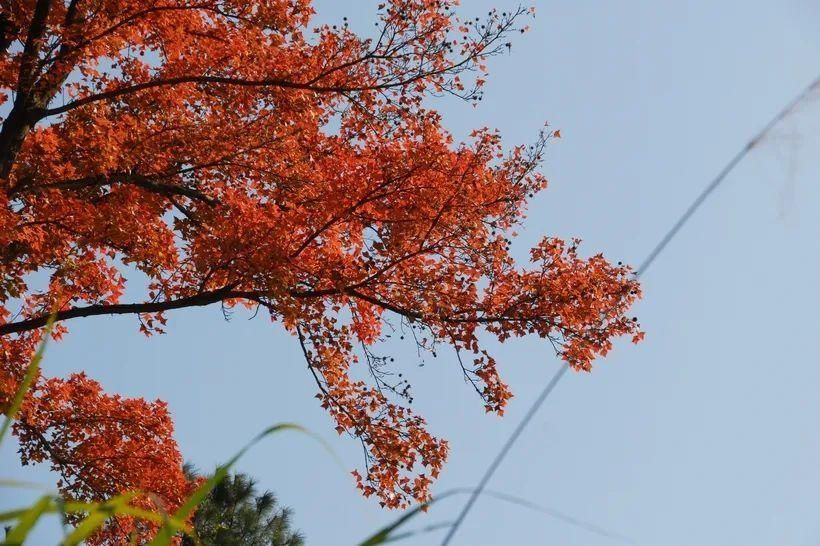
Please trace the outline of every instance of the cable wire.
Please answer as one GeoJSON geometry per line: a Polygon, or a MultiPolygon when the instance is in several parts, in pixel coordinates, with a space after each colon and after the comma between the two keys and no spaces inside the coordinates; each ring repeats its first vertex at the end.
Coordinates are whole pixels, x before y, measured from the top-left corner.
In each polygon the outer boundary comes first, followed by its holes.
{"type": "MultiPolygon", "coordinates": [[[[751,139],[730,160],[695,199],[649,254],[636,271],[636,278],[641,277],[695,213],[749,152],[777,125],[816,89],[820,87],[820,77],[818,77],[784,107],[751,139]]],[[[529,409],[489,466],[446,535],[440,546],[448,546],[482,491],[524,430],[569,368],[564,362],[529,409]]]]}

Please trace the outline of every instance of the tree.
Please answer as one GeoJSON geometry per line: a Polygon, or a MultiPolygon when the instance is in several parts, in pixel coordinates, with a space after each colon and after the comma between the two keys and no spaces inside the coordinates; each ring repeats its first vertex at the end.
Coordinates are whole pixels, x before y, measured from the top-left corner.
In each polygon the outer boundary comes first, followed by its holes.
{"type": "MultiPolygon", "coordinates": [[[[239,473],[228,476],[214,488],[200,505],[193,520],[194,530],[204,546],[303,546],[304,540],[301,533],[291,530],[292,511],[288,508],[280,508],[274,494],[270,490],[258,495],[255,480],[244,474],[239,473]]],[[[200,478],[192,467],[186,465],[185,474],[192,481],[200,478]]],[[[182,539],[182,546],[193,546],[196,542],[187,536],[182,539]]]]}
{"type": "MultiPolygon", "coordinates": [[[[503,150],[499,134],[486,128],[474,131],[467,142],[455,142],[425,98],[445,94],[476,102],[482,98],[486,58],[505,50],[530,10],[490,11],[483,19],[461,19],[454,0],[394,0],[380,5],[374,34],[360,37],[347,24],[311,26],[310,0],[0,0],[0,101],[7,102],[0,139],[0,404],[8,402],[51,313],[56,317],[55,338],[65,335],[71,320],[98,315],[133,315],[146,335],[163,331],[171,310],[216,304],[261,309],[298,339],[318,389],[317,399],[335,421],[337,431],[358,438],[365,448],[364,472],[353,471],[359,488],[392,509],[425,499],[447,456],[447,441],[432,436],[408,405],[410,393],[378,346],[386,327],[403,331],[419,349],[436,355],[445,346],[490,411],[501,413],[511,394],[481,342],[481,331],[501,339],[532,334],[550,342],[562,359],[578,370],[589,370],[594,357],[608,353],[617,335],[643,336],[635,320],[625,316],[640,290],[629,267],[577,254],[578,242],[546,237],[531,250],[529,266],[519,267],[508,249],[529,198],[548,184],[537,168],[553,132],[545,130],[532,145],[503,150]],[[131,295],[144,288],[143,297],[123,302],[127,276],[131,295]],[[352,377],[357,366],[372,373],[369,383],[352,377]]],[[[60,489],[72,498],[93,499],[131,488],[155,493],[144,501],[173,509],[189,490],[165,405],[108,395],[82,373],[65,379],[39,377],[16,425],[24,462],[48,461],[61,476],[60,489]]]]}

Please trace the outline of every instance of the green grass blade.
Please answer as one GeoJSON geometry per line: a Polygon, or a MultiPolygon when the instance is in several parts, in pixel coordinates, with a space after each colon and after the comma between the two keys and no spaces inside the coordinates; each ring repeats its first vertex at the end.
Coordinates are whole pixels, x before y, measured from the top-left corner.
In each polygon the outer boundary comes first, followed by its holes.
{"type": "MultiPolygon", "coordinates": [[[[187,519],[216,485],[226,477],[230,469],[247,451],[264,438],[275,433],[290,430],[302,432],[316,439],[329,450],[327,444],[298,425],[286,423],[272,426],[258,435],[227,462],[218,468],[210,479],[202,484],[173,516],[166,514],[159,514],[131,506],[130,502],[141,493],[137,492],[124,493],[103,503],[93,503],[70,501],[61,504],[60,510],[56,505],[52,496],[44,496],[34,505],[28,508],[9,511],[0,513],[0,521],[16,521],[17,525],[2,544],[10,546],[21,544],[30,530],[44,513],[60,512],[87,515],[61,542],[61,546],[77,546],[101,528],[109,519],[118,515],[129,516],[161,524],[162,528],[150,545],[164,546],[170,543],[172,538],[179,532],[191,533],[192,529],[187,525],[187,519]]],[[[26,377],[17,394],[8,414],[10,418],[5,422],[4,431],[18,410],[24,396],[31,384],[41,361],[45,345],[45,340],[40,346],[27,371],[26,377]]],[[[31,485],[4,480],[0,485],[25,487],[31,485]]],[[[46,330],[50,332],[50,322],[46,330]]]]}
{"type": "Polygon", "coordinates": [[[0,522],[15,520],[18,520],[22,515],[26,513],[29,508],[21,508],[23,509],[18,509],[2,512],[0,512],[0,522]]]}
{"type": "MultiPolygon", "coordinates": [[[[363,542],[358,546],[374,546],[399,541],[420,534],[427,533],[450,526],[452,523],[435,524],[421,529],[394,534],[398,530],[419,514],[427,507],[452,495],[472,494],[475,489],[463,488],[455,488],[447,491],[437,496],[428,504],[418,506],[404,513],[392,523],[379,531],[363,542]]],[[[546,508],[521,498],[495,491],[484,489],[481,494],[501,501],[536,511],[584,530],[607,538],[629,543],[633,542],[630,538],[619,535],[590,523],[565,514],[553,509],[546,508]]]]}
{"type": "Polygon", "coordinates": [[[72,531],[61,543],[62,546],[76,546],[89,537],[102,527],[105,523],[113,514],[100,510],[98,510],[91,513],[78,524],[72,531]]]}
{"type": "MultiPolygon", "coordinates": [[[[120,515],[129,516],[161,524],[160,532],[150,544],[154,546],[167,546],[178,532],[193,533],[187,522],[189,517],[204,499],[227,475],[232,467],[247,451],[264,438],[275,433],[290,430],[304,433],[318,441],[335,457],[331,448],[322,440],[298,425],[286,423],[270,427],[255,437],[226,463],[217,468],[213,475],[196,490],[174,515],[160,514],[131,506],[130,502],[141,493],[129,492],[100,503],[72,501],[55,503],[55,497],[48,495],[43,497],[32,507],[0,513],[0,521],[17,521],[17,525],[2,544],[10,546],[21,544],[41,516],[46,513],[86,514],[85,518],[59,543],[63,546],[77,546],[96,532],[111,518],[120,515]]],[[[26,377],[8,413],[9,417],[4,426],[5,431],[18,410],[24,396],[34,378],[43,354],[45,344],[44,340],[28,368],[26,377]]],[[[28,487],[37,485],[4,480],[0,485],[19,487],[28,487]]],[[[49,322],[47,332],[52,327],[49,322]]]]}
{"type": "Polygon", "coordinates": [[[132,492],[117,496],[103,503],[66,503],[63,509],[67,512],[88,512],[88,514],[61,543],[62,546],[77,546],[84,540],[89,537],[102,527],[106,521],[115,515],[130,503],[137,494],[132,492]]]}
{"type": "Polygon", "coordinates": [[[13,488],[37,490],[45,492],[54,492],[53,488],[34,482],[22,481],[18,480],[0,479],[0,487],[4,487],[13,488]]]}
{"type": "Polygon", "coordinates": [[[453,521],[447,521],[426,526],[426,527],[394,535],[386,539],[383,543],[389,543],[401,541],[410,538],[434,532],[439,530],[448,528],[453,525],[453,521]]]}
{"type": "Polygon", "coordinates": [[[0,428],[0,444],[2,444],[4,438],[22,404],[25,396],[32,384],[39,368],[39,365],[43,357],[54,322],[56,315],[52,314],[46,324],[42,340],[26,371],[24,378],[17,390],[13,399],[6,413],[6,418],[0,428]]]}
{"type": "Polygon", "coordinates": [[[313,436],[299,425],[288,423],[273,425],[259,434],[230,459],[228,462],[218,467],[212,476],[198,488],[178,510],[175,515],[176,519],[185,520],[192,514],[195,509],[205,498],[227,475],[232,466],[251,448],[264,438],[275,433],[290,430],[304,433],[313,436]]]}
{"type": "Polygon", "coordinates": [[[169,525],[173,530],[189,532],[191,529],[185,522],[170,517],[146,510],[137,508],[130,506],[124,506],[117,510],[117,515],[131,516],[141,520],[150,521],[161,524],[169,525]]]}
{"type": "Polygon", "coordinates": [[[53,502],[51,497],[47,496],[43,496],[34,504],[20,515],[17,519],[18,523],[7,535],[3,543],[6,546],[17,546],[21,545],[28,535],[30,531],[44,513],[46,513],[52,506],[53,502]]]}
{"type": "MultiPolygon", "coordinates": [[[[250,449],[265,437],[276,433],[290,430],[304,433],[314,438],[317,438],[305,429],[298,425],[290,423],[282,423],[270,427],[258,435],[233,456],[228,462],[219,466],[210,478],[199,486],[180,508],[176,512],[173,519],[180,521],[186,521],[204,499],[228,474],[232,466],[250,449]]],[[[148,546],[166,546],[173,536],[172,530],[164,526],[148,546]]],[[[318,440],[325,446],[324,442],[318,440]]]]}
{"type": "Polygon", "coordinates": [[[417,506],[406,512],[392,523],[383,528],[360,544],[360,546],[375,546],[398,540],[397,536],[390,536],[393,532],[402,527],[408,522],[424,511],[433,504],[455,494],[462,492],[454,489],[453,491],[448,491],[436,497],[427,503],[417,506]]]}

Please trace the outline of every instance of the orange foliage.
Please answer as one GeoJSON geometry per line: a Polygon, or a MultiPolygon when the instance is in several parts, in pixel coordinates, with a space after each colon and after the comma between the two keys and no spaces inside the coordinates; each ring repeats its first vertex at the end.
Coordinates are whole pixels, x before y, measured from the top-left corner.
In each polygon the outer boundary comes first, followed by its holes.
{"type": "MultiPolygon", "coordinates": [[[[391,508],[426,499],[447,455],[447,443],[427,433],[424,420],[400,403],[409,391],[389,382],[384,359],[371,353],[391,315],[415,332],[419,349],[434,351],[441,342],[454,348],[465,377],[475,386],[489,411],[501,412],[511,393],[498,375],[495,360],[480,346],[480,330],[504,339],[531,334],[550,341],[562,358],[583,371],[621,335],[641,336],[636,323],[624,315],[640,292],[630,268],[576,255],[577,244],[546,238],[533,249],[529,268],[517,267],[509,253],[509,236],[522,219],[527,199],[547,185],[536,169],[552,133],[544,132],[534,144],[504,151],[496,132],[482,128],[460,144],[443,128],[440,115],[423,103],[433,93],[480,101],[483,76],[486,58],[505,49],[508,35],[519,32],[527,10],[492,11],[481,20],[459,20],[453,0],[393,0],[380,7],[374,34],[364,38],[344,25],[312,27],[310,0],[0,0],[0,97],[7,101],[0,138],[0,291],[1,403],[12,392],[50,309],[57,309],[61,336],[69,319],[105,314],[135,314],[145,334],[162,330],[169,310],[217,303],[261,307],[299,339],[319,389],[318,399],[336,421],[337,430],[360,438],[366,449],[366,472],[355,474],[360,488],[391,508]],[[142,301],[121,302],[127,276],[137,271],[150,280],[142,301]],[[371,384],[351,379],[351,368],[358,365],[373,372],[371,384]],[[35,289],[29,281],[33,272],[49,276],[47,289],[35,289]]],[[[165,406],[102,394],[98,385],[81,375],[64,380],[40,378],[17,427],[24,462],[47,461],[62,475],[62,492],[74,498],[97,498],[130,488],[148,490],[173,507],[187,490],[165,406]]]]}
{"type": "MultiPolygon", "coordinates": [[[[48,461],[60,476],[58,485],[63,494],[71,498],[90,499],[110,498],[126,490],[152,493],[153,497],[144,494],[131,504],[172,514],[194,490],[181,471],[182,458],[172,437],[173,426],[165,404],[160,401],[149,403],[141,399],[125,399],[103,393],[100,385],[81,374],[75,374],[65,380],[52,378],[41,383],[34,396],[30,397],[14,428],[21,446],[20,453],[24,464],[48,461]]],[[[133,531],[143,538],[153,536],[157,525],[120,516],[114,524],[110,524],[97,539],[97,543],[128,544],[133,531]]]]}

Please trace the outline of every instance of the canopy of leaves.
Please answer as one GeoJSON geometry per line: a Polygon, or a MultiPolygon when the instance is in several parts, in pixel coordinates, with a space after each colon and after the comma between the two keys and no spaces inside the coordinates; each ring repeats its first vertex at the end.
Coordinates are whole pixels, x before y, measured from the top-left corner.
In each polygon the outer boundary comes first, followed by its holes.
{"type": "MultiPolygon", "coordinates": [[[[359,438],[365,449],[365,469],[354,474],[362,491],[390,508],[426,500],[447,456],[447,442],[428,433],[424,419],[410,411],[408,387],[389,370],[390,359],[374,352],[385,328],[403,329],[419,351],[454,350],[453,362],[476,389],[487,410],[501,413],[511,394],[498,373],[495,360],[481,345],[481,331],[501,339],[532,334],[544,339],[575,369],[588,370],[594,357],[608,353],[617,335],[641,336],[637,323],[625,315],[640,291],[629,267],[578,255],[577,243],[546,237],[530,251],[530,264],[518,265],[509,253],[510,238],[523,218],[527,199],[547,186],[537,169],[552,133],[544,132],[533,145],[504,150],[497,132],[478,128],[466,142],[456,142],[424,99],[443,94],[479,101],[487,57],[505,49],[511,35],[522,31],[530,10],[491,11],[478,19],[459,17],[454,0],[394,0],[381,5],[372,35],[357,35],[346,24],[314,26],[310,0],[0,0],[0,103],[5,102],[0,139],[0,405],[8,403],[51,311],[56,312],[55,337],[65,335],[72,318],[132,313],[145,334],[163,331],[169,310],[213,304],[261,309],[299,340],[317,385],[319,402],[334,419],[337,431],[359,438]],[[127,278],[138,273],[147,279],[144,294],[123,302],[127,278]],[[371,372],[371,382],[354,379],[354,366],[371,372]],[[49,280],[44,288],[31,281],[33,275],[49,280]]],[[[79,374],[66,379],[39,378],[16,426],[24,462],[48,461],[61,475],[65,495],[90,500],[133,488],[153,493],[145,501],[171,510],[189,489],[164,405],[106,395],[93,380],[79,374]]],[[[142,280],[129,285],[129,294],[139,294],[142,280]]]]}

